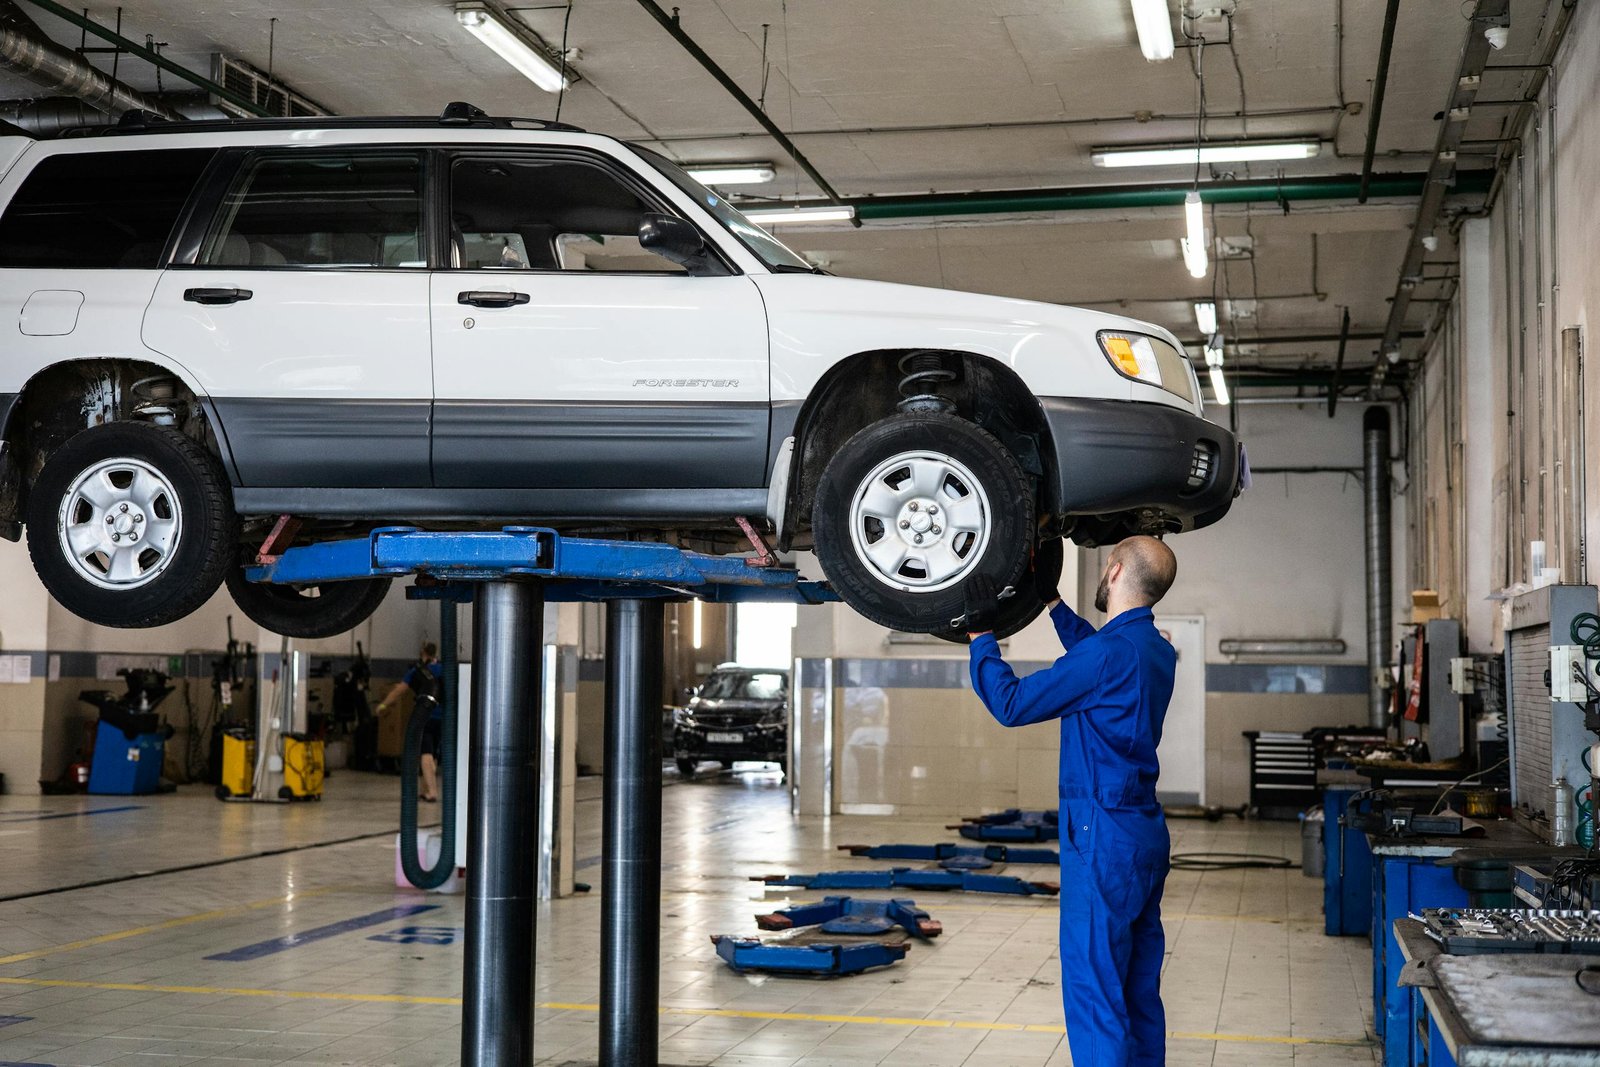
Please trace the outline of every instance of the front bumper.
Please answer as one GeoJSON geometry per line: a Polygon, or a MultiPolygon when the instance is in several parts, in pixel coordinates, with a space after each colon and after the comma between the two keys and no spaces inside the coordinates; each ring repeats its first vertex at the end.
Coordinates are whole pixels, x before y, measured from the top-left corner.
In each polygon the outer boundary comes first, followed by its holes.
{"type": "Polygon", "coordinates": [[[712,760],[773,762],[786,757],[788,751],[787,728],[782,724],[773,726],[686,727],[681,725],[674,728],[672,749],[675,758],[695,758],[712,760]],[[736,734],[740,736],[740,742],[711,741],[707,734],[736,734]]]}
{"type": "Polygon", "coordinates": [[[1058,515],[1089,520],[1081,524],[1090,528],[1177,532],[1202,528],[1223,518],[1244,482],[1245,463],[1240,443],[1230,431],[1187,411],[1157,403],[1076,398],[1041,398],[1054,446],[1054,486],[1058,493],[1051,507],[1058,515]]]}

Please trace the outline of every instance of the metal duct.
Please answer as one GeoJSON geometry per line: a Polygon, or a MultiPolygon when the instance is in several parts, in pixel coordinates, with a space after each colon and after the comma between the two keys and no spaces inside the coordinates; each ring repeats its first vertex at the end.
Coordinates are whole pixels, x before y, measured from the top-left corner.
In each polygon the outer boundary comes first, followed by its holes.
{"type": "Polygon", "coordinates": [[[14,3],[0,3],[0,67],[18,73],[53,93],[72,97],[114,117],[130,110],[143,110],[174,120],[182,117],[155,99],[114,80],[74,53],[25,30],[26,16],[13,15],[14,3]]]}
{"type": "Polygon", "coordinates": [[[114,121],[113,117],[77,98],[59,97],[0,101],[0,118],[32,134],[46,136],[70,128],[105,125],[114,121]]]}
{"type": "Polygon", "coordinates": [[[1365,550],[1367,629],[1369,680],[1369,726],[1381,727],[1387,726],[1390,646],[1393,613],[1392,600],[1392,556],[1390,441],[1390,419],[1386,407],[1369,407],[1365,414],[1363,430],[1365,550]]]}

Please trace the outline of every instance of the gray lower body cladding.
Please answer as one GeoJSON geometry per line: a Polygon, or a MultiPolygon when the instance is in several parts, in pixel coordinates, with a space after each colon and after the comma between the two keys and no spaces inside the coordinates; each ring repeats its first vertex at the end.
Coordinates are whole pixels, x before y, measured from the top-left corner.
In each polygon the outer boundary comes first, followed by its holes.
{"type": "Polygon", "coordinates": [[[1226,429],[1185,411],[1155,403],[1073,398],[1041,398],[1052,436],[1059,474],[1060,512],[1066,515],[1099,516],[1155,511],[1189,531],[1221,519],[1237,494],[1243,461],[1238,440],[1226,429]]]}

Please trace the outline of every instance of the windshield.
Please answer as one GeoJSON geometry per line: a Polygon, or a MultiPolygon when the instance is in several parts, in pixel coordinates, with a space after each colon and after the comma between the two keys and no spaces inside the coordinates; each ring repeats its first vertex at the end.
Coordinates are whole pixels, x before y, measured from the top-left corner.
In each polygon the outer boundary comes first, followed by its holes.
{"type": "Polygon", "coordinates": [[[702,699],[767,701],[778,700],[783,697],[786,686],[786,678],[782,673],[774,672],[756,673],[717,673],[709,677],[699,694],[702,699]]]}
{"type": "Polygon", "coordinates": [[[712,214],[717,221],[770,268],[796,268],[808,271],[813,269],[809,263],[745,216],[718,194],[703,185],[666,157],[637,145],[629,145],[640,155],[679,188],[712,214]]]}

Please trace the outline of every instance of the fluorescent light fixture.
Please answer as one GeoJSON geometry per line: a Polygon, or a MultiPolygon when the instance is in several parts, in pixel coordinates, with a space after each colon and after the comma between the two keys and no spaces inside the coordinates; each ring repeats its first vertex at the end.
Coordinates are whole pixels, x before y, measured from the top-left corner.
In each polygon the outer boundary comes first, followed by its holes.
{"type": "Polygon", "coordinates": [[[1216,402],[1224,407],[1230,404],[1230,398],[1224,378],[1222,366],[1211,366],[1209,373],[1210,380],[1216,402]]]}
{"type": "Polygon", "coordinates": [[[855,208],[848,205],[839,206],[796,208],[755,209],[743,210],[743,214],[752,221],[765,225],[793,223],[815,223],[849,221],[855,219],[855,208]]]}
{"type": "Polygon", "coordinates": [[[1095,147],[1091,151],[1093,165],[1110,168],[1180,165],[1194,166],[1198,163],[1220,163],[1301,160],[1315,157],[1320,153],[1321,143],[1314,138],[1288,141],[1247,141],[1193,145],[1153,145],[1118,147],[1095,147]]]}
{"type": "Polygon", "coordinates": [[[704,184],[717,186],[741,184],[759,184],[774,181],[776,174],[774,166],[769,162],[753,163],[735,163],[685,167],[686,172],[704,184]]]}
{"type": "Polygon", "coordinates": [[[1181,242],[1185,264],[1191,276],[1197,279],[1204,278],[1209,270],[1209,260],[1206,244],[1202,201],[1197,190],[1191,190],[1185,198],[1186,235],[1181,242]]]}
{"type": "Polygon", "coordinates": [[[1217,332],[1217,315],[1215,302],[1203,301],[1194,303],[1194,313],[1199,331],[1208,337],[1217,332]]]}
{"type": "Polygon", "coordinates": [[[692,644],[694,649],[698,650],[703,647],[704,635],[704,625],[703,602],[697,599],[692,602],[692,644]]]}
{"type": "Polygon", "coordinates": [[[570,81],[554,63],[488,10],[480,6],[464,5],[456,8],[457,21],[479,40],[544,91],[556,93],[568,88],[570,81]]]}
{"type": "Polygon", "coordinates": [[[1174,41],[1172,33],[1171,16],[1166,0],[1130,0],[1141,50],[1147,61],[1163,61],[1171,59],[1174,53],[1174,41]]]}

